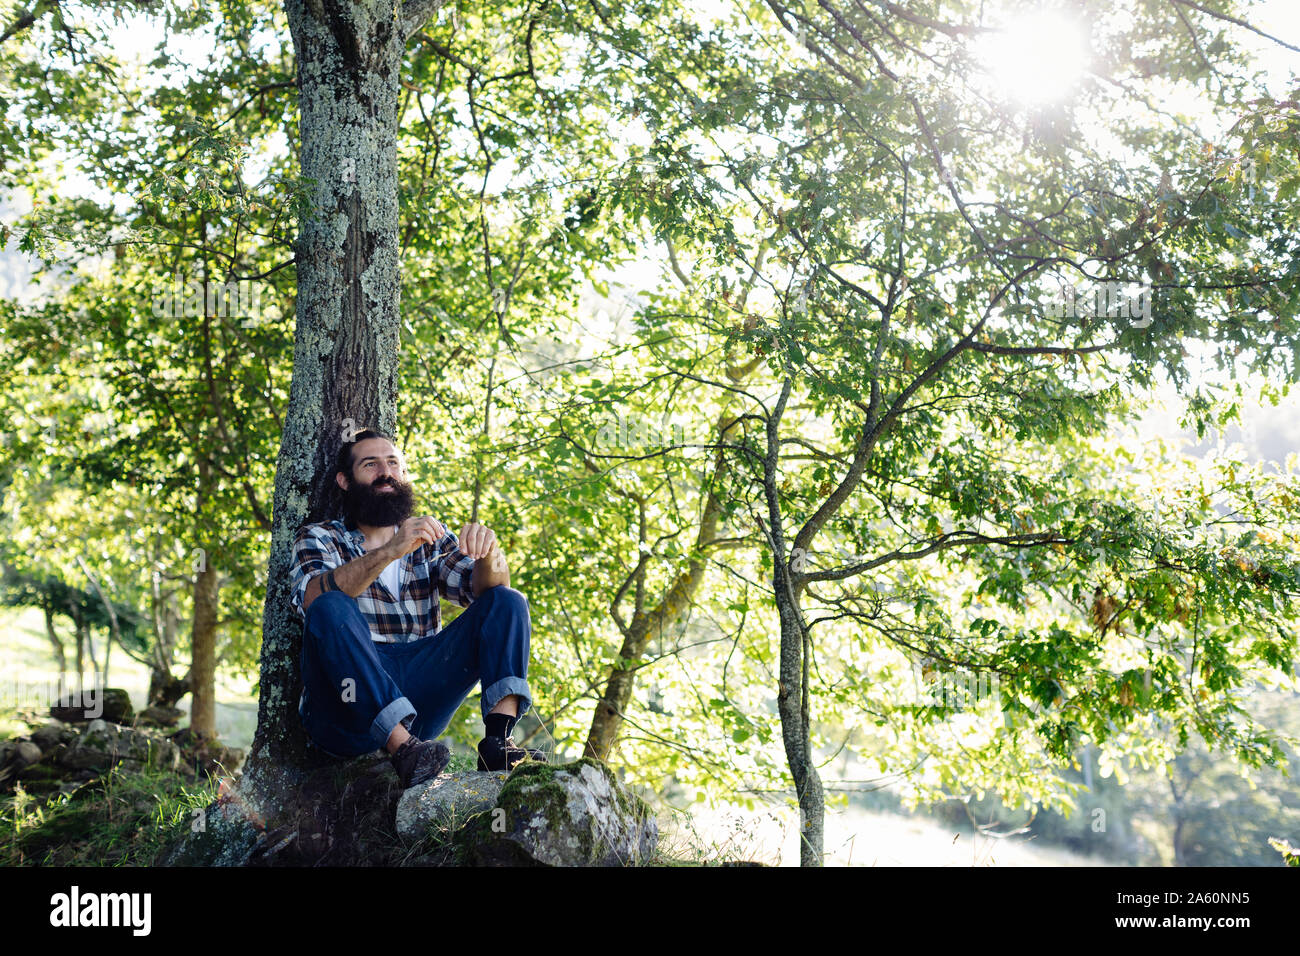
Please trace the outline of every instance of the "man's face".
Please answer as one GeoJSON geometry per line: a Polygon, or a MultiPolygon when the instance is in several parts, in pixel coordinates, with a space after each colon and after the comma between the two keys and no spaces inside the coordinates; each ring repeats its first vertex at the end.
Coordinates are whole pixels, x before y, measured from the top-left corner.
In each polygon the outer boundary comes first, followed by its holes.
{"type": "Polygon", "coordinates": [[[349,482],[341,472],[335,478],[343,490],[343,510],[345,519],[353,525],[382,526],[398,524],[410,516],[414,508],[413,486],[406,480],[404,462],[400,453],[392,443],[384,439],[372,438],[358,443],[353,449],[352,477],[349,482]]]}

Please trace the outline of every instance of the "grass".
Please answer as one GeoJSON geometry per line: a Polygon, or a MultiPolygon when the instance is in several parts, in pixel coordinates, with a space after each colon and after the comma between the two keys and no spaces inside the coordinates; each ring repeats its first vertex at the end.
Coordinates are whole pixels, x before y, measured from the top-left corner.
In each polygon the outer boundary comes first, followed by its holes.
{"type": "Polygon", "coordinates": [[[460,752],[452,749],[450,762],[443,772],[449,773],[477,771],[477,753],[460,752]]]}
{"type": "Polygon", "coordinates": [[[217,782],[205,779],[195,784],[174,773],[152,769],[126,771],[116,768],[70,792],[57,792],[38,796],[25,791],[20,780],[14,792],[0,799],[0,866],[34,865],[53,866],[150,866],[185,827],[197,819],[193,813],[216,799],[217,782]]]}

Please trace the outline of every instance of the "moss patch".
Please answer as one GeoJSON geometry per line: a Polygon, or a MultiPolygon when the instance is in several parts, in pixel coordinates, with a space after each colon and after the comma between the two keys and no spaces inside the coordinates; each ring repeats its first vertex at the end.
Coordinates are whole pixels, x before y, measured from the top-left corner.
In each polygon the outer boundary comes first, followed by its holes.
{"type": "Polygon", "coordinates": [[[563,834],[572,841],[562,852],[575,861],[597,861],[608,848],[598,844],[601,836],[581,827],[574,827],[569,815],[570,791],[558,778],[562,774],[577,780],[582,780],[584,767],[589,767],[606,779],[615,802],[614,811],[638,827],[653,816],[653,811],[644,800],[626,790],[609,767],[597,759],[585,757],[568,763],[555,765],[529,761],[517,766],[503,786],[494,809],[478,815],[454,836],[463,860],[484,865],[539,865],[520,846],[518,839],[529,825],[540,818],[551,834],[563,834]]]}

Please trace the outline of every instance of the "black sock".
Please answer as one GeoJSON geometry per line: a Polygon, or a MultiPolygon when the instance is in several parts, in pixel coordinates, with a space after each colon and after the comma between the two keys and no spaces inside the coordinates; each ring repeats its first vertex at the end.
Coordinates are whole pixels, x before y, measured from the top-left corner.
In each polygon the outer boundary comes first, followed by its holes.
{"type": "Polygon", "coordinates": [[[518,717],[502,713],[490,713],[484,720],[485,736],[505,738],[509,736],[518,717]]]}

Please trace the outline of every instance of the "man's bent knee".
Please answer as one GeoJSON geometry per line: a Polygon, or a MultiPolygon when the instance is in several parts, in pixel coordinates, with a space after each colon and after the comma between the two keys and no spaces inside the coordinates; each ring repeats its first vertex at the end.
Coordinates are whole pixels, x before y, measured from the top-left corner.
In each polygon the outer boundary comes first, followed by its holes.
{"type": "Polygon", "coordinates": [[[353,614],[360,616],[360,611],[355,598],[341,591],[332,591],[319,594],[307,608],[305,618],[306,630],[318,633],[323,621],[340,615],[353,614]]]}
{"type": "Polygon", "coordinates": [[[507,585],[499,584],[490,587],[480,592],[475,600],[489,600],[494,604],[508,604],[522,610],[527,610],[528,604],[526,596],[521,592],[507,585]]]}
{"type": "Polygon", "coordinates": [[[356,598],[343,591],[327,591],[317,595],[307,607],[307,624],[311,627],[312,615],[321,615],[326,609],[335,610],[345,606],[344,602],[348,602],[356,608],[356,598]]]}

